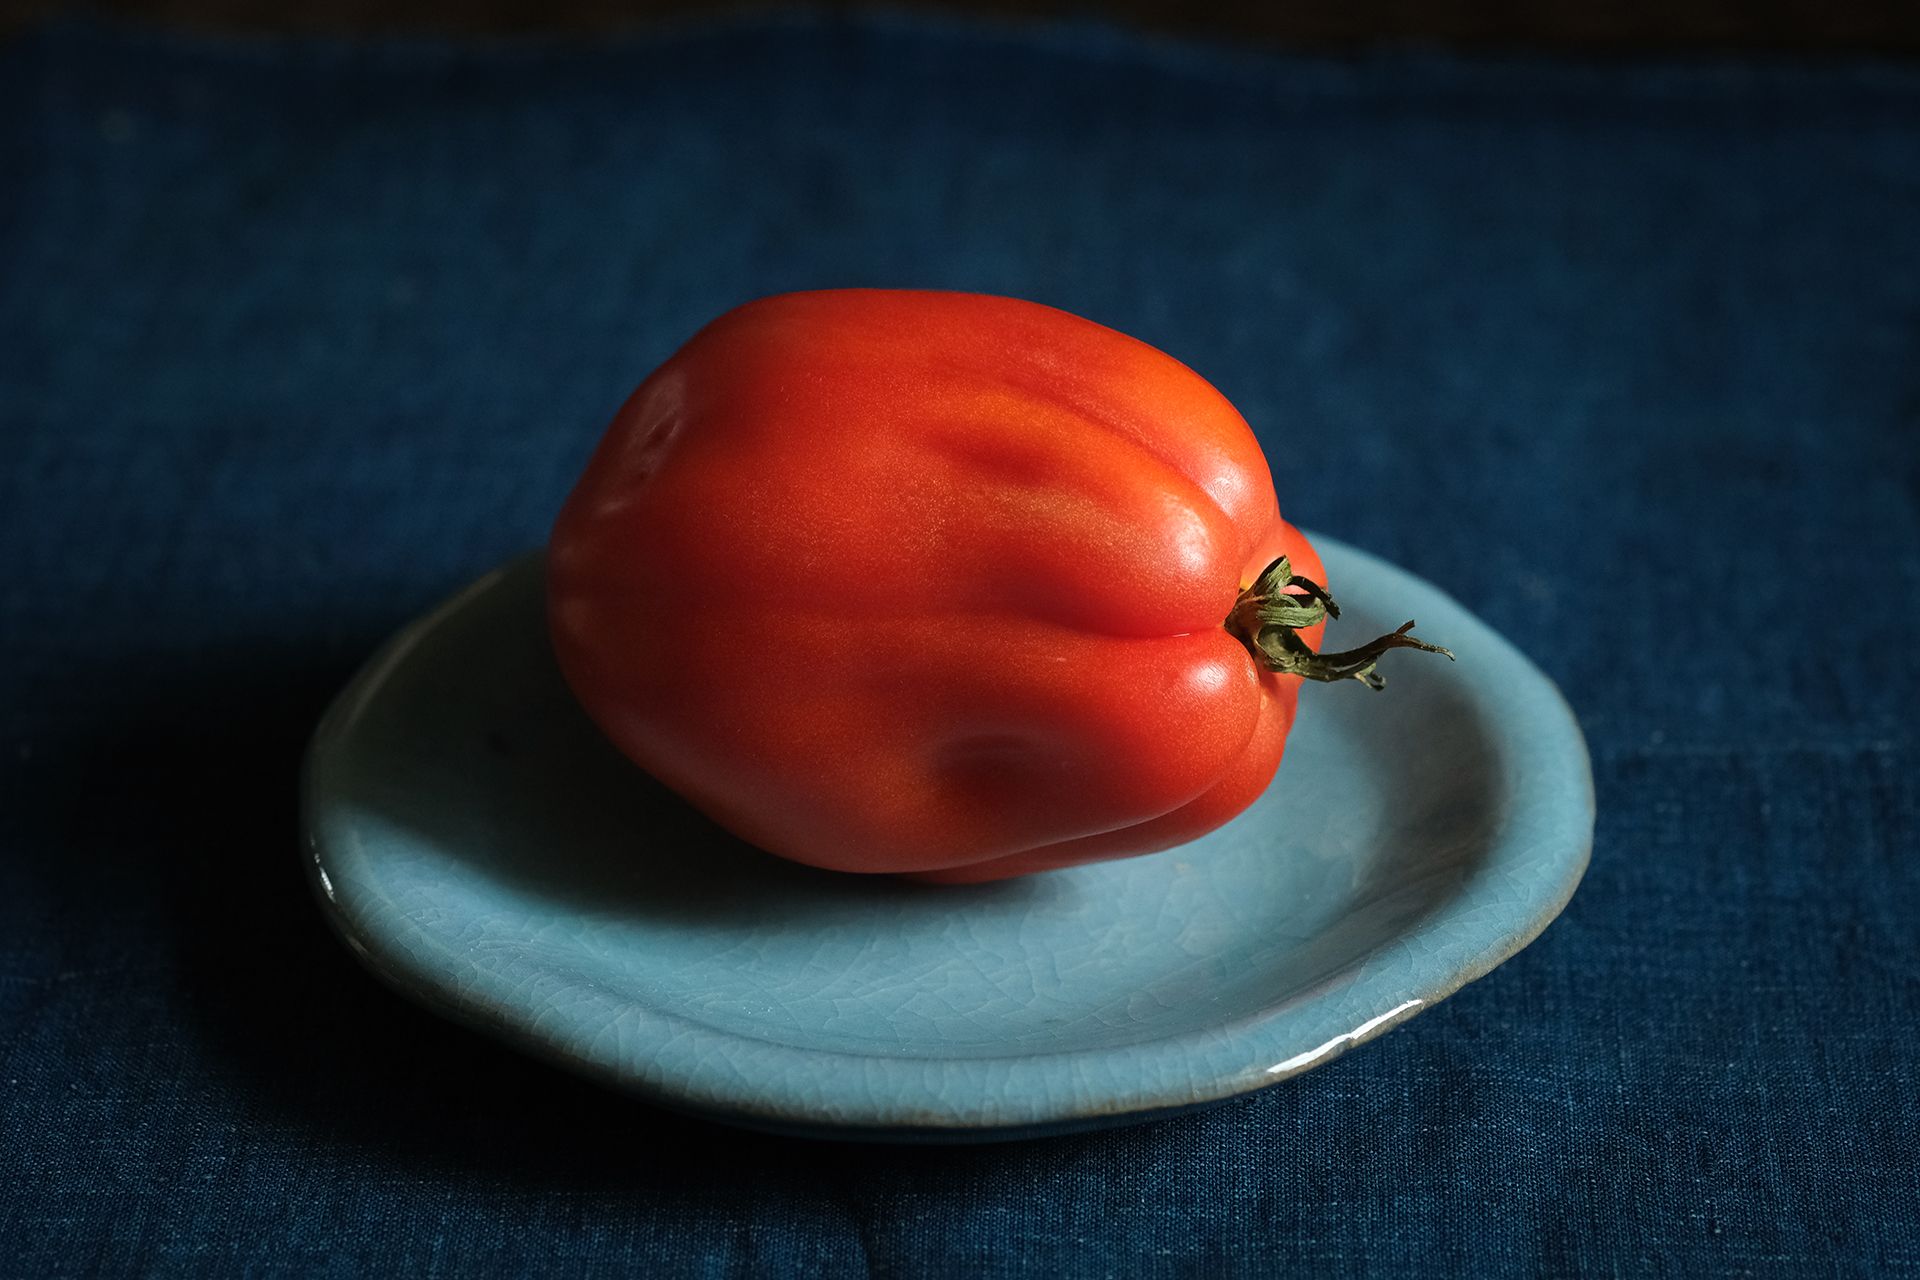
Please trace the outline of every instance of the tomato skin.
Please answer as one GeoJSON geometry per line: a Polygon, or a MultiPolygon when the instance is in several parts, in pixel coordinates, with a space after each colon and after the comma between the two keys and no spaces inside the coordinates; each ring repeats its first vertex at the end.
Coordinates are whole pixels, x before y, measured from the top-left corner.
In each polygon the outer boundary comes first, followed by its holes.
{"type": "Polygon", "coordinates": [[[621,409],[556,522],[548,552],[550,622],[557,658],[580,703],[623,752],[733,833],[779,856],[830,869],[978,881],[1169,848],[1222,824],[1250,803],[1274,776],[1293,717],[1299,677],[1267,672],[1222,625],[1242,588],[1281,553],[1307,578],[1324,573],[1309,544],[1280,517],[1266,463],[1247,424],[1212,386],[1168,355],[1089,321],[1017,299],[953,293],[850,290],[772,296],[715,319],[645,381],[621,409]]]}

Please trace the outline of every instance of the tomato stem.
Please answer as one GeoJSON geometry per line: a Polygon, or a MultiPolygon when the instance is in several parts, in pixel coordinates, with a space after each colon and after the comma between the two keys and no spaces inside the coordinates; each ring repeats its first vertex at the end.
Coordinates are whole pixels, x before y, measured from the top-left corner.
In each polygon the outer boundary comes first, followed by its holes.
{"type": "Polygon", "coordinates": [[[1293,573],[1289,559],[1282,555],[1264,569],[1252,586],[1242,590],[1224,624],[1267,670],[1325,682],[1354,679],[1377,691],[1386,684],[1375,668],[1380,657],[1394,648],[1410,648],[1454,658],[1453,652],[1410,635],[1415,623],[1410,620],[1395,631],[1348,651],[1316,654],[1297,632],[1340,615],[1339,607],[1324,586],[1293,573]]]}

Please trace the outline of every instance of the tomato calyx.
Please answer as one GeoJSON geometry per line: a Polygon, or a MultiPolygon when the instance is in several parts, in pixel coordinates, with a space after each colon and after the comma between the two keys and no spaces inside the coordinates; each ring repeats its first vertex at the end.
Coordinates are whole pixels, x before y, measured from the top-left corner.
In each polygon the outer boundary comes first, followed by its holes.
{"type": "Polygon", "coordinates": [[[1301,630],[1340,616],[1340,609],[1325,587],[1293,572],[1289,558],[1283,555],[1267,566],[1252,585],[1241,592],[1223,624],[1267,670],[1325,682],[1354,679],[1377,691],[1385,687],[1385,679],[1375,670],[1378,660],[1391,649],[1409,648],[1454,658],[1453,652],[1410,635],[1415,621],[1409,620],[1398,629],[1351,650],[1318,654],[1298,635],[1301,630]]]}

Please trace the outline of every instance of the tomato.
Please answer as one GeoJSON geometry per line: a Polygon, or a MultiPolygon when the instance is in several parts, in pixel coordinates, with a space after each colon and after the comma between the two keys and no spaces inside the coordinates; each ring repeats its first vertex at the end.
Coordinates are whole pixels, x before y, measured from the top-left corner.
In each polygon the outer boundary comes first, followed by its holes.
{"type": "Polygon", "coordinates": [[[645,381],[619,412],[557,520],[548,550],[550,626],[562,672],[586,710],[617,748],[722,825],[768,852],[823,868],[974,882],[1170,848],[1223,824],[1263,792],[1280,764],[1302,677],[1367,679],[1385,647],[1424,645],[1401,632],[1346,655],[1315,655],[1327,601],[1314,548],[1280,515],[1267,465],[1248,425],[1216,389],[1172,357],[1105,327],[1032,302],[956,293],[850,290],[781,295],[747,304],[713,321],[645,381]]]}

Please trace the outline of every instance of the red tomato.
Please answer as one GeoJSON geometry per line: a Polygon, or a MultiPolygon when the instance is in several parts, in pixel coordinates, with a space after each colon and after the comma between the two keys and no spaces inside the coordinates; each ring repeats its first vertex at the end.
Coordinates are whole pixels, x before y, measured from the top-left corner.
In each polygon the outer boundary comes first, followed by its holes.
{"type": "Polygon", "coordinates": [[[557,521],[548,553],[550,624],[563,674],[588,712],[620,750],[732,832],[777,855],[825,868],[973,882],[1169,848],[1219,826],[1261,794],[1280,762],[1302,676],[1366,679],[1383,648],[1420,643],[1401,633],[1349,654],[1317,658],[1323,568],[1309,543],[1280,516],[1267,465],[1248,425],[1212,385],[1164,353],[1102,326],[1035,303],[958,293],[852,290],[781,295],[745,305],[712,322],[642,384],[622,408],[557,521]]]}

